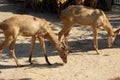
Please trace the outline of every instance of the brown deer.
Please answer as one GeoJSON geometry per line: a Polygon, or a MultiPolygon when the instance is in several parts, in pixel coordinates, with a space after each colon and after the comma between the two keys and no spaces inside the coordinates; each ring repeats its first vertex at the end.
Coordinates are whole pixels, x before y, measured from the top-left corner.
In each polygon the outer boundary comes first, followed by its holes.
{"type": "Polygon", "coordinates": [[[115,38],[112,26],[106,16],[103,11],[98,9],[94,9],[89,7],[73,5],[74,6],[69,6],[69,7],[63,10],[62,11],[60,17],[60,18],[64,25],[63,29],[59,32],[59,40],[68,46],[67,44],[66,37],[69,33],[73,26],[72,25],[76,23],[80,24],[81,25],[86,25],[90,26],[93,30],[94,38],[94,47],[97,53],[98,54],[99,54],[98,47],[98,29],[102,27],[102,28],[106,30],[108,34],[108,47],[111,47],[113,42],[114,42],[115,38]]]}
{"type": "Polygon", "coordinates": [[[17,36],[23,36],[32,37],[32,42],[30,53],[29,62],[32,63],[31,61],[33,49],[34,47],[36,38],[38,38],[39,41],[41,45],[46,61],[50,66],[50,63],[47,57],[45,46],[44,39],[46,39],[50,41],[53,46],[57,49],[59,55],[65,64],[66,62],[67,64],[67,59],[68,49],[61,43],[58,40],[56,36],[51,28],[50,24],[49,23],[49,22],[44,19],[35,17],[34,16],[26,15],[17,15],[7,19],[0,23],[0,29],[3,30],[4,36],[5,36],[5,40],[1,46],[0,47],[0,54],[2,53],[6,46],[10,44],[10,49],[9,47],[10,52],[12,55],[17,65],[17,66],[21,66],[18,62],[17,58],[15,54],[14,48],[17,36]]]}

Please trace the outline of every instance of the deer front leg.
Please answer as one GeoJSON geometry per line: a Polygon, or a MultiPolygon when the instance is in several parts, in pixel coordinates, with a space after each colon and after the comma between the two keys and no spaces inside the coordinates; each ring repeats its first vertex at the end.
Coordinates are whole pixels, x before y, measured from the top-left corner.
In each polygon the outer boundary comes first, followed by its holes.
{"type": "Polygon", "coordinates": [[[66,33],[62,30],[61,30],[58,35],[59,35],[58,39],[61,43],[64,37],[65,39],[64,35],[66,33]]]}
{"type": "Polygon", "coordinates": [[[67,36],[68,36],[69,33],[72,28],[73,23],[68,21],[63,21],[64,26],[63,28],[58,34],[58,36],[59,34],[58,39],[61,43],[63,39],[67,36]]]}
{"type": "Polygon", "coordinates": [[[10,52],[12,55],[18,67],[22,67],[21,63],[20,65],[15,54],[14,48],[15,46],[16,39],[15,39],[11,42],[10,46],[9,51],[10,49],[10,52]]]}
{"type": "Polygon", "coordinates": [[[32,63],[31,59],[32,57],[32,53],[35,46],[36,37],[34,36],[32,36],[32,39],[30,52],[29,61],[31,65],[32,63]]]}
{"type": "Polygon", "coordinates": [[[72,50],[70,46],[69,45],[67,36],[68,36],[71,29],[70,29],[64,34],[64,38],[63,41],[62,41],[65,46],[69,51],[70,52],[72,52],[72,50]]]}
{"type": "Polygon", "coordinates": [[[46,49],[45,45],[44,38],[39,36],[38,38],[43,51],[45,59],[49,66],[50,64],[51,66],[51,64],[48,59],[47,56],[46,49]]]}
{"type": "Polygon", "coordinates": [[[97,53],[98,54],[99,54],[98,47],[98,29],[97,28],[93,28],[94,40],[94,47],[97,53]]]}
{"type": "Polygon", "coordinates": [[[71,53],[71,50],[68,44],[68,41],[66,37],[67,37],[69,33],[72,28],[72,24],[70,25],[65,25],[65,27],[60,31],[58,35],[59,35],[58,40],[59,38],[59,41],[63,43],[66,48],[68,48],[68,49],[71,53]]]}

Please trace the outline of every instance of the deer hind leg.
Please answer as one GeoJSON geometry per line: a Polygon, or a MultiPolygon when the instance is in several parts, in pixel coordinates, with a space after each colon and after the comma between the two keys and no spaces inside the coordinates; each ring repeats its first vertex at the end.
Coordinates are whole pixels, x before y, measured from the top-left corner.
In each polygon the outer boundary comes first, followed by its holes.
{"type": "Polygon", "coordinates": [[[21,63],[20,65],[15,54],[14,48],[15,46],[16,39],[14,39],[10,44],[10,49],[9,47],[10,52],[12,55],[18,67],[22,67],[21,63]]]}
{"type": "Polygon", "coordinates": [[[29,61],[31,65],[32,64],[32,60],[31,62],[32,57],[32,53],[35,46],[36,37],[34,36],[32,36],[32,39],[30,51],[29,61]]]}
{"type": "Polygon", "coordinates": [[[1,44],[0,49],[0,55],[6,47],[11,43],[11,37],[5,37],[5,41],[1,44]]]}
{"type": "Polygon", "coordinates": [[[1,54],[3,50],[10,44],[10,52],[12,55],[18,67],[19,65],[19,64],[14,51],[13,48],[15,47],[13,47],[15,43],[14,40],[13,36],[5,36],[5,40],[1,46],[0,47],[0,52],[1,54]]]}
{"type": "Polygon", "coordinates": [[[99,54],[98,47],[98,29],[97,28],[93,28],[94,40],[94,47],[97,53],[98,54],[99,54]]]}
{"type": "Polygon", "coordinates": [[[45,59],[49,66],[50,64],[51,66],[51,64],[48,59],[47,55],[46,50],[44,39],[44,38],[39,36],[38,38],[43,51],[45,59]]]}

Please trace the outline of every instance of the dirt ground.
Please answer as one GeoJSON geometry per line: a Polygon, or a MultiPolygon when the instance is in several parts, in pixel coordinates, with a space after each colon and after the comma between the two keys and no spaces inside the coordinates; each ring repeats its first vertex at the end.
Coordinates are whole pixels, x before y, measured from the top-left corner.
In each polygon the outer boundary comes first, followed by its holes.
{"type": "MultiPolygon", "coordinates": [[[[31,39],[28,37],[26,38],[22,37],[18,37],[15,48],[16,54],[19,61],[24,67],[16,67],[15,61],[14,60],[9,52],[9,48],[8,46],[0,56],[0,80],[109,80],[114,79],[118,80],[120,76],[120,39],[119,41],[120,37],[119,34],[116,39],[116,43],[110,48],[107,47],[107,34],[105,31],[101,30],[99,32],[99,50],[101,54],[100,55],[96,55],[95,56],[96,52],[93,47],[93,36],[92,32],[90,28],[86,26],[79,27],[79,25],[74,25],[69,37],[69,43],[72,49],[73,49],[72,53],[69,54],[68,59],[68,63],[64,65],[57,53],[57,52],[53,46],[46,40],[46,45],[47,49],[48,57],[50,61],[53,65],[52,66],[48,66],[42,54],[42,51],[39,45],[38,41],[36,41],[36,44],[33,55],[33,60],[32,58],[33,64],[31,65],[29,64],[28,59],[29,55],[30,43],[31,39]]],[[[19,13],[23,7],[21,4],[21,6],[17,4],[9,3],[5,0],[0,0],[0,22],[7,18],[19,13]]],[[[30,12],[29,14],[37,17],[41,17],[44,18],[50,22],[51,22],[52,26],[53,29],[56,34],[62,29],[63,25],[57,16],[53,14],[37,12],[30,12]]],[[[114,4],[112,11],[106,12],[108,18],[113,26],[114,31],[115,30],[120,27],[120,6],[115,6],[114,4]]],[[[0,31],[0,43],[4,42],[4,37],[2,31],[0,31]]]]}

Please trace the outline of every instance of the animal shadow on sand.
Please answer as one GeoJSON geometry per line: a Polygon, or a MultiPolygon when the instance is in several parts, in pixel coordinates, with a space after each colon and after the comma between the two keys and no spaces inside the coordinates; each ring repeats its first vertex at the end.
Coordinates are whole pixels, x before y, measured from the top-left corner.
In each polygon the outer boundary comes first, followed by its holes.
{"type": "MultiPolygon", "coordinates": [[[[26,58],[24,57],[29,58],[29,52],[31,44],[29,43],[22,43],[20,44],[16,44],[15,46],[15,50],[18,61],[20,60],[18,59],[26,58]]],[[[24,66],[22,67],[29,67],[30,68],[35,67],[44,68],[42,67],[47,68],[52,68],[59,67],[65,65],[62,63],[55,63],[57,62],[53,63],[52,64],[51,66],[46,63],[46,61],[44,64],[36,63],[39,62],[33,59],[32,60],[33,64],[31,64],[28,62],[28,58],[25,62],[26,63],[28,64],[24,64],[20,63],[24,66]]],[[[45,41],[47,54],[48,56],[48,58],[50,61],[49,56],[58,56],[58,54],[55,48],[47,41],[45,41]]],[[[9,50],[9,45],[3,52],[0,56],[0,61],[1,61],[5,62],[9,64],[6,59],[13,59],[13,58],[10,53],[9,50]]],[[[44,57],[43,52],[41,49],[41,47],[38,42],[37,44],[36,42],[35,47],[33,53],[33,58],[40,57],[38,58],[43,57],[44,57]]],[[[0,69],[4,69],[15,68],[17,67],[16,64],[12,65],[8,65],[0,64],[0,69]]],[[[43,60],[45,60],[44,58],[43,60]]]]}
{"type": "MultiPolygon", "coordinates": [[[[69,45],[72,49],[72,55],[77,55],[73,53],[80,52],[82,52],[95,51],[93,54],[90,55],[95,55],[96,53],[95,48],[94,50],[93,43],[93,39],[84,39],[80,40],[82,39],[78,40],[76,39],[73,41],[69,41],[69,45]]],[[[26,43],[22,42],[24,43],[16,43],[15,45],[15,49],[16,55],[18,59],[18,60],[27,57],[25,58],[29,58],[29,52],[31,44],[30,43],[26,43]]],[[[23,65],[23,67],[27,67],[31,68],[33,67],[48,68],[53,68],[63,66],[63,64],[61,63],[56,63],[51,66],[48,66],[47,63],[42,64],[38,63],[34,60],[32,60],[34,64],[30,65],[31,64],[27,62],[29,61],[27,60],[28,61],[24,62],[28,64],[23,65]]],[[[106,48],[110,49],[106,46],[108,46],[107,37],[107,35],[105,34],[99,34],[100,37],[104,37],[105,38],[98,39],[99,50],[101,50],[106,48]]],[[[49,56],[58,56],[56,49],[48,42],[50,41],[45,40],[47,54],[49,59],[49,56]]],[[[37,57],[44,57],[43,54],[42,49],[41,51],[41,47],[38,42],[37,44],[36,42],[35,47],[33,52],[33,56],[34,58],[37,57]]],[[[9,45],[3,52],[0,56],[0,60],[3,61],[6,59],[13,59],[13,58],[10,53],[9,50],[9,45]]],[[[0,69],[4,69],[15,68],[17,67],[16,64],[12,65],[8,65],[0,64],[0,69]]],[[[120,46],[120,35],[117,35],[117,37],[115,43],[111,48],[119,48],[120,46]]],[[[94,35],[90,34],[85,36],[91,36],[91,37],[94,35]]],[[[2,38],[0,39],[4,41],[3,38],[4,40],[4,37],[0,37],[2,38]]],[[[28,39],[28,42],[30,42],[30,39],[28,39]]],[[[9,63],[8,61],[7,63],[9,63]]]]}
{"type": "MultiPolygon", "coordinates": [[[[42,64],[34,63],[32,64],[26,64],[21,67],[17,67],[16,65],[6,65],[0,64],[0,69],[7,69],[20,68],[28,68],[26,69],[35,68],[43,69],[46,68],[55,68],[60,67],[65,65],[61,63],[53,63],[52,65],[48,65],[47,63],[42,64]]],[[[1,70],[0,73],[2,73],[1,70]]]]}

